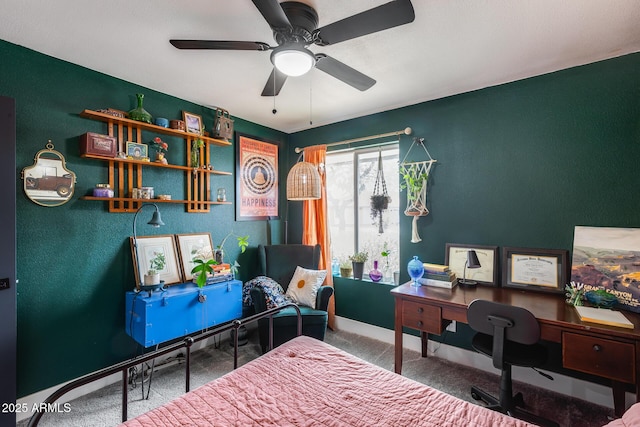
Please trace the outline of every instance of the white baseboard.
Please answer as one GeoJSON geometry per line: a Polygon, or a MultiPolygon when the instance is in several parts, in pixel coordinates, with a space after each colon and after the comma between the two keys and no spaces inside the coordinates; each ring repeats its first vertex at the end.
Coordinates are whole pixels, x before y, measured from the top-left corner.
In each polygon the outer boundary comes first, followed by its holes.
{"type": "MultiPolygon", "coordinates": [[[[555,381],[550,381],[530,369],[514,367],[512,375],[514,380],[583,400],[602,406],[613,408],[612,388],[551,372],[555,381]]],[[[433,341],[429,341],[428,345],[429,357],[436,357],[499,375],[500,371],[493,367],[490,359],[478,353],[453,346],[433,341]]],[[[395,343],[395,332],[391,330],[341,317],[336,315],[336,326],[339,330],[364,336],[391,344],[395,343]]],[[[421,342],[418,336],[403,334],[403,348],[421,353],[421,342]]],[[[626,408],[636,402],[634,394],[626,393],[626,408]]]]}

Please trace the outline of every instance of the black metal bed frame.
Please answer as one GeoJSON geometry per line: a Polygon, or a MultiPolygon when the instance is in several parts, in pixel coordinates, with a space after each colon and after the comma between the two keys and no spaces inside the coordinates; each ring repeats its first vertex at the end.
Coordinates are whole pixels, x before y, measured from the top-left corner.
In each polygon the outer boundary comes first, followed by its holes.
{"type": "MultiPolygon", "coordinates": [[[[191,346],[195,343],[229,330],[233,330],[234,362],[234,371],[237,367],[238,351],[238,330],[241,326],[252,323],[269,316],[269,350],[273,349],[273,315],[288,307],[292,307],[296,310],[297,318],[297,335],[302,335],[302,319],[300,310],[297,305],[291,303],[271,309],[246,318],[231,321],[195,336],[186,337],[183,341],[172,344],[162,348],[122,362],[84,376],[62,386],[46,398],[40,407],[46,407],[55,402],[65,394],[77,388],[91,383],[95,381],[120,372],[122,373],[122,422],[127,421],[129,369],[140,364],[180,349],[186,348],[185,365],[185,386],[186,392],[190,392],[190,358],[191,346]]],[[[33,427],[37,426],[45,411],[40,408],[30,418],[28,426],[33,427]]]]}

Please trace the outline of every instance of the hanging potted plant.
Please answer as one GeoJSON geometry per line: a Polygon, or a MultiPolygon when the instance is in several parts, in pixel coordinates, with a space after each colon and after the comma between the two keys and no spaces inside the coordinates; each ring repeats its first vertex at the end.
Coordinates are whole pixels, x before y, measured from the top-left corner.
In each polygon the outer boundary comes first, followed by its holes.
{"type": "Polygon", "coordinates": [[[378,231],[381,235],[383,232],[383,225],[382,212],[388,208],[391,198],[387,195],[379,195],[373,194],[370,199],[371,217],[374,221],[378,218],[378,231]]]}
{"type": "Polygon", "coordinates": [[[382,160],[381,151],[379,151],[378,164],[378,170],[376,180],[374,187],[373,194],[370,199],[371,213],[371,217],[374,221],[378,219],[378,233],[381,234],[384,232],[383,227],[383,223],[382,212],[387,209],[391,200],[388,194],[386,184],[384,177],[382,160]]]}
{"type": "Polygon", "coordinates": [[[407,190],[407,199],[408,203],[407,210],[405,210],[405,215],[425,215],[428,211],[421,201],[425,198],[421,197],[423,190],[426,194],[426,188],[428,180],[428,172],[421,168],[419,164],[413,163],[409,164],[401,164],[399,169],[402,180],[400,184],[400,191],[407,190]]]}
{"type": "Polygon", "coordinates": [[[200,165],[199,160],[199,154],[200,148],[204,147],[204,141],[201,137],[197,137],[192,140],[191,155],[190,163],[192,168],[199,168],[200,165]]]}

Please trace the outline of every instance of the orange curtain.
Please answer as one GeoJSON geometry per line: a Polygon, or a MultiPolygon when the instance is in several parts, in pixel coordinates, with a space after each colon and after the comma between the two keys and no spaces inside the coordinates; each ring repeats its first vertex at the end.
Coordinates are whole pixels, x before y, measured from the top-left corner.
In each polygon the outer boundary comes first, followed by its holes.
{"type": "MultiPolygon", "coordinates": [[[[318,168],[321,178],[321,198],[317,200],[309,200],[303,202],[303,234],[302,243],[308,245],[320,244],[321,250],[319,268],[327,270],[327,276],[325,284],[333,287],[329,238],[329,233],[327,221],[327,205],[325,165],[326,161],[326,153],[327,149],[326,145],[319,145],[311,147],[306,147],[304,151],[304,161],[311,163],[317,166],[322,166],[318,168]]],[[[328,325],[330,329],[335,330],[335,292],[329,302],[328,311],[328,325]]]]}

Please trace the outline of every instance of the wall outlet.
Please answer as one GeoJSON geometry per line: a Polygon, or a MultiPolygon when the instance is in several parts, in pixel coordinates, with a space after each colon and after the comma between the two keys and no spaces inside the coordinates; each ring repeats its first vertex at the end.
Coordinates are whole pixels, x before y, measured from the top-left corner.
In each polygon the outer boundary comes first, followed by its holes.
{"type": "Polygon", "coordinates": [[[446,328],[447,331],[454,332],[455,334],[456,330],[456,322],[457,321],[453,320],[451,322],[446,328]]]}

